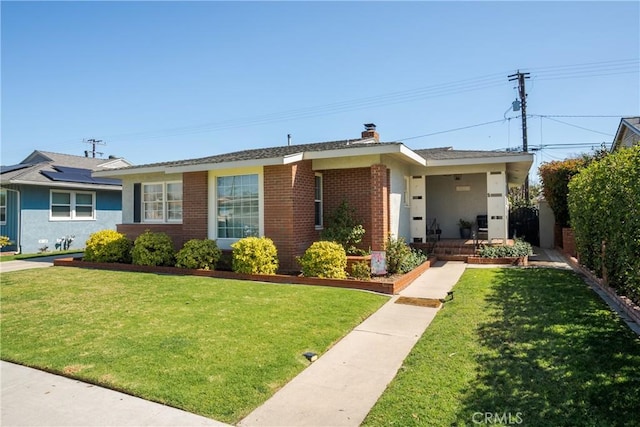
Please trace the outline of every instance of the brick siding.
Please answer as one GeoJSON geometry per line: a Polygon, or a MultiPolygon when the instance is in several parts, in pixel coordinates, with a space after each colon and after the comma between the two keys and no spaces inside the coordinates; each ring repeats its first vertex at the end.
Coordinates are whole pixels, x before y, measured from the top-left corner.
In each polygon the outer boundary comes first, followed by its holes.
{"type": "Polygon", "coordinates": [[[182,248],[183,245],[186,240],[183,231],[182,224],[161,224],[139,223],[134,224],[116,224],[117,231],[126,235],[129,239],[134,240],[141,234],[148,230],[152,232],[163,232],[169,235],[174,244],[174,248],[176,251],[182,248]]]}
{"type": "Polygon", "coordinates": [[[194,239],[206,239],[208,236],[208,172],[191,172],[183,174],[183,222],[182,227],[185,240],[194,239]]]}
{"type": "Polygon", "coordinates": [[[278,250],[280,269],[284,271],[296,271],[300,268],[295,258],[302,255],[312,242],[318,239],[320,233],[315,230],[315,215],[314,211],[315,189],[315,175],[311,165],[311,161],[303,161],[290,165],[265,166],[264,171],[264,227],[265,235],[273,240],[278,250]]]}

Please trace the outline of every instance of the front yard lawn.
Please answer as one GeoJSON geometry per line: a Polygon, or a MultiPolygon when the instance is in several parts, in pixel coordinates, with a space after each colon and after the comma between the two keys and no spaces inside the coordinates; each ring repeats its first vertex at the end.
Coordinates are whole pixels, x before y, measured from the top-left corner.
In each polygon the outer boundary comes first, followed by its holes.
{"type": "Polygon", "coordinates": [[[239,421],[308,365],[303,353],[307,351],[323,352],[387,301],[387,297],[364,292],[334,288],[269,284],[186,276],[173,276],[54,267],[1,274],[0,324],[2,333],[1,358],[102,385],[229,423],[239,421]]]}
{"type": "Polygon", "coordinates": [[[410,354],[397,375],[364,421],[366,426],[464,426],[487,425],[562,426],[637,426],[640,413],[640,339],[572,272],[547,269],[468,269],[454,289],[454,300],[446,303],[410,354]]]}

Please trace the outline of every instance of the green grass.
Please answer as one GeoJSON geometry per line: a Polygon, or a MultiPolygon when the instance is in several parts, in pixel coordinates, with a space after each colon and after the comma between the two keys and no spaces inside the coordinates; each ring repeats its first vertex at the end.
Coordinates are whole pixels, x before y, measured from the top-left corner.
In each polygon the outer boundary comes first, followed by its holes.
{"type": "Polygon", "coordinates": [[[85,380],[226,422],[236,422],[262,403],[309,364],[302,354],[308,351],[322,353],[386,301],[387,297],[353,290],[293,285],[279,285],[229,280],[53,267],[1,274],[1,301],[2,359],[85,380]]]}
{"type": "Polygon", "coordinates": [[[35,258],[54,256],[67,254],[71,254],[80,253],[84,251],[81,249],[74,249],[76,250],[57,251],[53,252],[49,252],[30,254],[5,255],[0,256],[0,262],[12,261],[17,260],[23,260],[35,258]]]}
{"type": "Polygon", "coordinates": [[[637,426],[640,410],[640,339],[572,272],[547,269],[468,269],[455,287],[454,300],[446,303],[412,351],[397,375],[365,420],[367,426],[391,425],[406,426],[474,426],[478,420],[487,425],[484,413],[498,414],[491,417],[492,425],[508,425],[511,414],[511,425],[538,426],[637,426]]]}

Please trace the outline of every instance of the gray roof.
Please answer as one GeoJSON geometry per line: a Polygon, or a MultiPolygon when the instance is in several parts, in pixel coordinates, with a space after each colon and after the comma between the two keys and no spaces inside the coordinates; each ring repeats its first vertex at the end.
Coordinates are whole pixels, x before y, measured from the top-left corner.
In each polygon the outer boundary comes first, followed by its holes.
{"type": "Polygon", "coordinates": [[[120,170],[127,169],[145,168],[159,166],[186,166],[204,164],[211,164],[252,160],[268,159],[287,156],[303,152],[314,152],[345,149],[371,146],[372,144],[379,145],[400,145],[400,142],[377,143],[371,138],[365,139],[356,139],[314,143],[252,149],[199,158],[175,161],[163,162],[120,168],[120,170]]]}
{"type": "Polygon", "coordinates": [[[442,148],[418,149],[413,151],[428,160],[448,160],[461,159],[484,158],[512,156],[521,156],[524,152],[494,151],[468,150],[454,150],[450,147],[446,147],[442,148]]]}
{"type": "MultiPolygon", "coordinates": [[[[61,183],[52,180],[40,172],[56,172],[55,166],[62,166],[83,169],[87,169],[95,171],[104,169],[107,164],[121,159],[109,159],[91,158],[79,156],[35,150],[18,165],[27,165],[24,168],[14,169],[0,174],[0,183],[5,184],[18,181],[40,185],[49,184],[53,186],[61,183]]],[[[95,184],[86,183],[79,185],[87,188],[96,187],[95,184]]]]}

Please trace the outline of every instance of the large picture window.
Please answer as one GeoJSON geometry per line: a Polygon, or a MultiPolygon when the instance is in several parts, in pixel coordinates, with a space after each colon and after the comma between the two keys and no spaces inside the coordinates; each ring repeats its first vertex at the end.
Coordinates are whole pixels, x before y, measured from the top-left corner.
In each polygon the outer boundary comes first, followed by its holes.
{"type": "Polygon", "coordinates": [[[167,183],[151,183],[142,185],[142,207],[143,217],[145,222],[180,222],[182,219],[182,182],[169,182],[167,183]]]}
{"type": "Polygon", "coordinates": [[[217,220],[218,224],[217,231],[218,238],[240,238],[259,235],[259,183],[257,174],[248,175],[228,176],[217,177],[216,187],[217,193],[217,220]]]}
{"type": "Polygon", "coordinates": [[[80,192],[52,190],[50,194],[50,219],[55,220],[95,220],[95,193],[91,192],[80,192]]]}
{"type": "Polygon", "coordinates": [[[7,202],[7,194],[6,190],[2,189],[0,189],[0,224],[4,225],[6,224],[7,202]]]}

